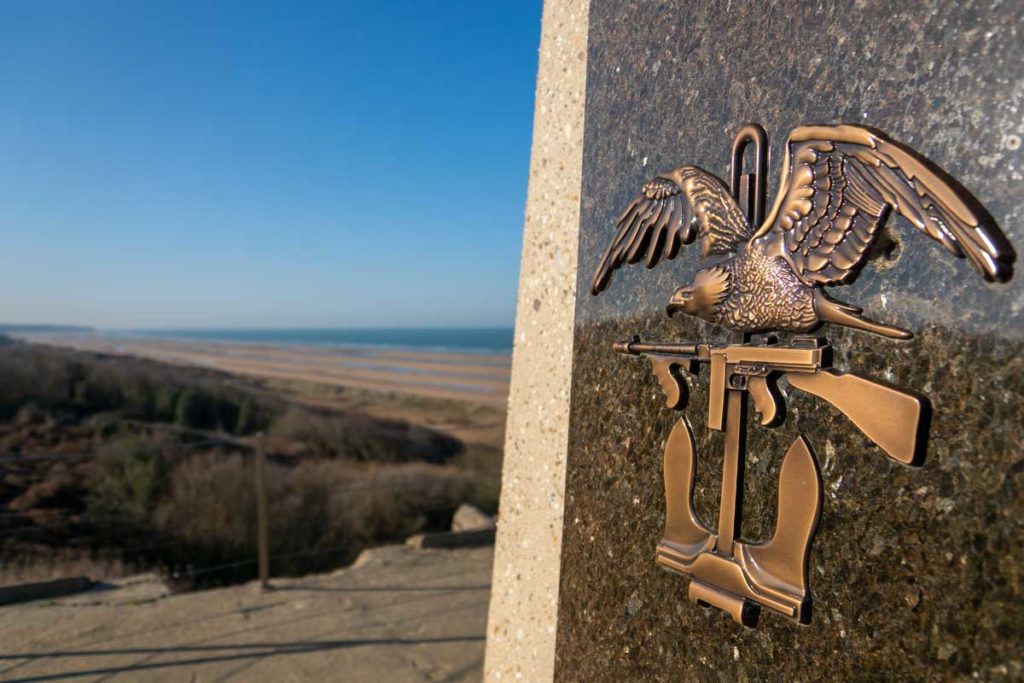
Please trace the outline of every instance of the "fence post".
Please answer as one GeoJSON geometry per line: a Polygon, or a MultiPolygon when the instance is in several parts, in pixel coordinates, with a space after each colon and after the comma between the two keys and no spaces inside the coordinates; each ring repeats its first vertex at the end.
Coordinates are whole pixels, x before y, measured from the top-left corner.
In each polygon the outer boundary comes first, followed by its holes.
{"type": "Polygon", "coordinates": [[[262,431],[257,434],[257,443],[255,465],[255,489],[257,513],[257,534],[258,566],[260,586],[261,590],[269,590],[269,546],[267,489],[266,472],[266,436],[262,431]]]}

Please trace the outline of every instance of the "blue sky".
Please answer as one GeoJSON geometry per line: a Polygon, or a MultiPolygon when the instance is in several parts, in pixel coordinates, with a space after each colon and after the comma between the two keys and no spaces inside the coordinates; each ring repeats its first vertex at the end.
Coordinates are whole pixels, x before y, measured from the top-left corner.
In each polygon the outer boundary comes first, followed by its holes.
{"type": "Polygon", "coordinates": [[[513,318],[527,180],[541,0],[338,2],[0,2],[0,321],[93,324],[102,327],[187,327],[508,325],[513,318]]]}

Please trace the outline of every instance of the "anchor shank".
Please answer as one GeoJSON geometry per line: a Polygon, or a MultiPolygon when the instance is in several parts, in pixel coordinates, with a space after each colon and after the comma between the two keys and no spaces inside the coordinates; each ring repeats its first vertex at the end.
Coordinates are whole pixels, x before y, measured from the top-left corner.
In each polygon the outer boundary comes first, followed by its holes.
{"type": "Polygon", "coordinates": [[[729,558],[733,555],[734,542],[741,522],[741,516],[746,427],[746,392],[741,390],[727,390],[725,450],[723,464],[720,512],[719,516],[717,552],[729,558]]]}

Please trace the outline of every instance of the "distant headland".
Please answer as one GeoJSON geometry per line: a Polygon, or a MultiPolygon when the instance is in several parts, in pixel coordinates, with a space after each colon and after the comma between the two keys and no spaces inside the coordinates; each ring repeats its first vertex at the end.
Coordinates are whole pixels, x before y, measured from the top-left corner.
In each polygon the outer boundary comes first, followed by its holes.
{"type": "Polygon", "coordinates": [[[0,323],[0,334],[39,333],[73,333],[77,334],[88,333],[93,333],[95,329],[89,326],[64,325],[50,324],[18,324],[0,323]]]}

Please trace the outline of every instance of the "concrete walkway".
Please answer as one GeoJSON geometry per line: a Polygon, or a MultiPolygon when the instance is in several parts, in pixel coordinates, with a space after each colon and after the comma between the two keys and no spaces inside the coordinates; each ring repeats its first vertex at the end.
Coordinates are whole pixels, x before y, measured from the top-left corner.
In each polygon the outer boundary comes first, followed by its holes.
{"type": "Polygon", "coordinates": [[[168,597],[156,577],[139,577],[74,597],[0,608],[0,681],[80,681],[369,681],[375,683],[479,681],[481,676],[493,549],[425,550],[396,546],[371,550],[352,567],[332,574],[275,581],[275,590],[263,593],[250,585],[168,597]]]}

